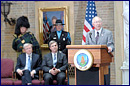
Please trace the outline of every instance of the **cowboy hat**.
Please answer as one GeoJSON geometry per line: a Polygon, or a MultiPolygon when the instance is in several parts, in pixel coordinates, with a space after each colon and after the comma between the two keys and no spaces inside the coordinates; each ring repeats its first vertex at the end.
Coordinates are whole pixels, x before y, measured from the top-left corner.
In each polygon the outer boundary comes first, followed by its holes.
{"type": "Polygon", "coordinates": [[[66,25],[64,24],[63,24],[61,20],[59,18],[57,21],[56,19],[56,24],[54,24],[54,26],[59,25],[66,25]]]}

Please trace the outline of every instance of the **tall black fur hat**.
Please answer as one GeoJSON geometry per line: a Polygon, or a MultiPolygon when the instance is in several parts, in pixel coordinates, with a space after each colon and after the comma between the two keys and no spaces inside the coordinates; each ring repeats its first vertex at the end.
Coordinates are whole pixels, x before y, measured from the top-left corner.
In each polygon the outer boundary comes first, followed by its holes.
{"type": "Polygon", "coordinates": [[[22,16],[18,18],[17,21],[15,28],[15,33],[17,36],[21,34],[20,29],[20,27],[26,27],[27,29],[30,28],[30,25],[27,17],[23,16],[22,16]]]}

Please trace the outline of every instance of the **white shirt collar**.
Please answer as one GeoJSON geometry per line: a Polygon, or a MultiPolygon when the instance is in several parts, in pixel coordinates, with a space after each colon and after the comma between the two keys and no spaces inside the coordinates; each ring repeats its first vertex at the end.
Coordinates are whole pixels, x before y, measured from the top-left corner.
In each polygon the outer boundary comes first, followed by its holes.
{"type": "Polygon", "coordinates": [[[30,55],[26,53],[26,57],[30,56],[32,59],[32,52],[30,55]]]}
{"type": "Polygon", "coordinates": [[[101,29],[97,31],[95,28],[95,38],[97,36],[97,32],[99,32],[99,37],[100,35],[102,30],[102,26],[101,29]]]}
{"type": "Polygon", "coordinates": [[[54,56],[54,54],[56,54],[57,57],[57,53],[58,52],[54,53],[52,53],[52,56],[54,56]]]}

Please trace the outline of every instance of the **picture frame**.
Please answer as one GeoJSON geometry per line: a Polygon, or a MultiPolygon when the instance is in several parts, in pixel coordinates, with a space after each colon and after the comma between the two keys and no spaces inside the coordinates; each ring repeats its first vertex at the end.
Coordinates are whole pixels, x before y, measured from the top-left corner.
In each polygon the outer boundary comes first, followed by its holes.
{"type": "Polygon", "coordinates": [[[39,43],[42,49],[43,48],[48,48],[48,43],[49,35],[52,30],[52,28],[55,28],[56,31],[56,28],[52,25],[54,24],[53,21],[54,17],[58,18],[56,19],[61,19],[63,24],[66,24],[64,25],[63,26],[63,30],[68,32],[68,26],[69,28],[68,23],[68,7],[66,6],[62,7],[58,7],[48,8],[39,8],[39,43]]]}

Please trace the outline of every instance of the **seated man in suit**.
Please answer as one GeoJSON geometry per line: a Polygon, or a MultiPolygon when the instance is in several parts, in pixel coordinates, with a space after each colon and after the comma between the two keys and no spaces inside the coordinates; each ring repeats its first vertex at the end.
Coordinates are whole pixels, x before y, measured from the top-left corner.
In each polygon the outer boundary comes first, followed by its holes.
{"type": "Polygon", "coordinates": [[[49,42],[49,47],[51,51],[51,52],[44,56],[42,64],[42,69],[44,73],[43,77],[45,81],[45,85],[49,85],[52,84],[54,79],[58,81],[58,85],[63,85],[66,77],[65,75],[65,71],[67,68],[67,64],[68,66],[67,62],[66,55],[61,52],[58,52],[58,46],[57,42],[56,42],[52,40],[52,41],[49,42]]]}
{"type": "Polygon", "coordinates": [[[18,79],[22,79],[22,85],[30,85],[32,80],[33,79],[38,78],[38,74],[40,69],[41,69],[41,65],[42,59],[38,56],[40,55],[32,53],[32,44],[28,43],[25,43],[23,46],[25,53],[19,55],[19,57],[17,59],[17,63],[15,69],[18,79]]]}

